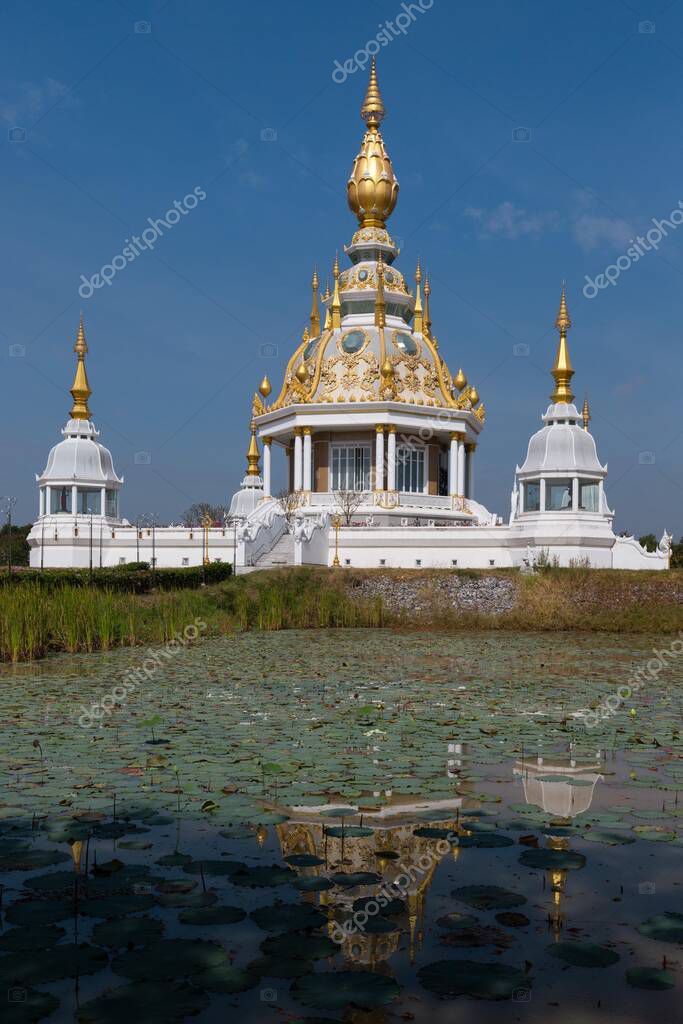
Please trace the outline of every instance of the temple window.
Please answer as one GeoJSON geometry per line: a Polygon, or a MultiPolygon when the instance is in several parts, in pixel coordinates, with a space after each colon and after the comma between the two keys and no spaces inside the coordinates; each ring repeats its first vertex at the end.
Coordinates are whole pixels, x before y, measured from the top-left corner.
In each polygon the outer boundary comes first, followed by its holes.
{"type": "Polygon", "coordinates": [[[72,510],[72,496],[71,487],[52,487],[50,493],[50,514],[70,513],[72,510]]]}
{"type": "Polygon", "coordinates": [[[107,489],[105,493],[105,516],[112,518],[117,518],[117,491],[113,489],[107,489]]]}
{"type": "Polygon", "coordinates": [[[536,512],[540,511],[540,483],[537,481],[533,481],[524,484],[524,503],[523,507],[525,512],[536,512]]]}
{"type": "Polygon", "coordinates": [[[79,514],[94,514],[99,515],[101,511],[100,494],[100,490],[88,490],[79,488],[77,494],[78,506],[77,510],[79,514]]]}
{"type": "Polygon", "coordinates": [[[565,479],[563,480],[546,480],[546,511],[571,511],[572,507],[572,479],[565,479]]]}
{"type": "Polygon", "coordinates": [[[597,481],[585,480],[580,480],[579,487],[579,507],[581,511],[599,512],[599,484],[597,481]]]}
{"type": "Polygon", "coordinates": [[[370,489],[371,483],[371,445],[338,445],[334,444],[331,449],[332,455],[332,491],[366,491],[370,489]]]}
{"type": "Polygon", "coordinates": [[[425,449],[401,446],[396,449],[396,470],[397,488],[399,492],[410,493],[423,493],[425,489],[425,449]]]}

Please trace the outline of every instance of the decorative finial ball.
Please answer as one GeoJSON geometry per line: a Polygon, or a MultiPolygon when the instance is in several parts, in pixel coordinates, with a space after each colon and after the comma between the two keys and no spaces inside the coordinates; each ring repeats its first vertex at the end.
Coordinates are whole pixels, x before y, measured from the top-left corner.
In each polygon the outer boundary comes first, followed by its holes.
{"type": "Polygon", "coordinates": [[[461,367],[460,368],[453,382],[455,387],[460,391],[464,389],[467,384],[467,379],[461,367]]]}
{"type": "Polygon", "coordinates": [[[479,401],[479,395],[478,390],[473,385],[470,389],[469,394],[470,401],[472,402],[472,405],[476,405],[479,401]]]}
{"type": "Polygon", "coordinates": [[[259,391],[262,396],[266,398],[271,394],[272,388],[267,375],[265,375],[261,382],[259,386],[259,391]]]}
{"type": "Polygon", "coordinates": [[[297,379],[299,383],[303,385],[307,383],[308,379],[308,371],[303,360],[299,365],[297,369],[295,374],[297,379]]]}

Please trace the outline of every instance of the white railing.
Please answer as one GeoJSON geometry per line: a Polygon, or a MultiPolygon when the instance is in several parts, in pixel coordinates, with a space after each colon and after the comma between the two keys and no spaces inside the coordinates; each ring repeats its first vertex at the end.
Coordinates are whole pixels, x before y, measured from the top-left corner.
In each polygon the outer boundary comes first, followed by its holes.
{"type": "Polygon", "coordinates": [[[264,502],[255,509],[243,524],[237,528],[238,554],[238,565],[249,566],[256,565],[259,559],[270,552],[280,538],[286,531],[286,519],[276,499],[264,502]]]}

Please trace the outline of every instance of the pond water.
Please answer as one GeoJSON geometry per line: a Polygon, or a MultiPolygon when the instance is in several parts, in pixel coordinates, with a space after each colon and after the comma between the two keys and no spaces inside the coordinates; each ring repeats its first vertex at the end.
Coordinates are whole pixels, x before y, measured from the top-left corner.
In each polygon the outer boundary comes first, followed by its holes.
{"type": "Polygon", "coordinates": [[[129,649],[89,656],[62,656],[0,673],[2,795],[0,799],[0,994],[3,1021],[162,1022],[427,1021],[616,1021],[680,1020],[683,1001],[683,736],[683,674],[671,639],[561,634],[406,635],[382,630],[246,634],[155,653],[129,649]],[[653,648],[670,652],[657,676],[607,713],[585,717],[653,657],[653,648]]]}

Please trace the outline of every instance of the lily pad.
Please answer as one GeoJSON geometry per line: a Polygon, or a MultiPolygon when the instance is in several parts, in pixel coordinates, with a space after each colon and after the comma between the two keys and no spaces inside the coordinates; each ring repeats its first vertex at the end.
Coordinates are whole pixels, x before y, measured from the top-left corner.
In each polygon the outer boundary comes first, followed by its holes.
{"type": "Polygon", "coordinates": [[[178,920],[183,924],[199,926],[224,925],[230,925],[242,921],[246,916],[246,912],[240,908],[231,906],[215,906],[209,907],[188,908],[179,913],[178,920]]]}
{"type": "Polygon", "coordinates": [[[99,948],[84,943],[79,945],[70,944],[33,952],[29,958],[22,952],[8,954],[0,959],[0,982],[6,990],[14,986],[43,984],[67,978],[97,973],[108,963],[107,954],[99,948]]]}
{"type": "Polygon", "coordinates": [[[103,922],[95,925],[92,932],[92,941],[98,945],[115,948],[143,945],[147,945],[160,937],[165,929],[162,922],[153,918],[143,916],[117,919],[103,922]]]}
{"type": "Polygon", "coordinates": [[[299,957],[306,960],[312,960],[324,958],[335,955],[338,951],[338,946],[325,935],[303,932],[287,932],[276,936],[270,936],[264,940],[260,947],[265,956],[272,957],[299,957]]]}
{"type": "Polygon", "coordinates": [[[675,987],[675,980],[674,976],[670,971],[658,968],[639,967],[629,968],[626,972],[627,983],[633,987],[654,991],[660,991],[670,989],[675,987]]]}
{"type": "Polygon", "coordinates": [[[539,849],[527,849],[519,856],[519,863],[527,867],[544,870],[570,870],[583,868],[586,862],[586,857],[579,853],[569,850],[539,849]]]}
{"type": "Polygon", "coordinates": [[[489,885],[471,885],[452,890],[451,897],[459,902],[462,902],[478,910],[505,909],[521,905],[527,902],[524,896],[497,886],[489,885]]]}
{"type": "Polygon", "coordinates": [[[521,969],[500,963],[487,963],[465,960],[441,960],[422,967],[418,972],[418,978],[423,987],[441,999],[452,999],[463,995],[478,999],[495,1000],[509,999],[521,992],[528,993],[531,987],[531,981],[521,969]]]}
{"type": "Polygon", "coordinates": [[[272,887],[294,882],[297,878],[296,872],[276,864],[267,866],[244,867],[237,871],[230,877],[233,885],[255,887],[272,887]]]}
{"type": "Polygon", "coordinates": [[[328,917],[309,904],[292,904],[282,903],[259,908],[251,912],[250,916],[258,926],[267,931],[289,931],[318,928],[326,924],[328,917]]]}
{"type": "Polygon", "coordinates": [[[60,1005],[59,1000],[51,994],[32,989],[21,989],[21,1000],[10,1000],[10,991],[3,1001],[3,1024],[34,1024],[53,1013],[60,1005]]]}
{"type": "Polygon", "coordinates": [[[126,952],[112,961],[111,968],[114,973],[138,981],[161,981],[195,974],[223,964],[227,958],[225,951],[218,943],[199,939],[162,939],[148,945],[143,949],[126,952]]]}
{"type": "Polygon", "coordinates": [[[548,954],[567,963],[577,967],[600,968],[608,967],[619,961],[620,957],[614,950],[594,944],[576,941],[567,941],[552,944],[546,948],[548,954]]]}
{"type": "Polygon", "coordinates": [[[637,931],[643,936],[664,942],[677,943],[683,942],[683,913],[665,912],[651,918],[637,926],[637,931]]]}
{"type": "Polygon", "coordinates": [[[195,1016],[208,1007],[210,999],[206,992],[192,985],[163,982],[144,982],[121,985],[106,992],[81,1006],[78,1015],[78,1024],[119,1024],[126,1020],[139,1020],[149,1024],[174,1024],[195,1016]]]}
{"type": "Polygon", "coordinates": [[[258,974],[249,967],[245,969],[240,968],[228,963],[220,963],[192,976],[192,983],[203,989],[207,989],[212,992],[225,993],[234,993],[247,990],[255,986],[259,979],[258,974]]]}
{"type": "Polygon", "coordinates": [[[0,938],[0,952],[17,952],[46,949],[55,945],[66,933],[64,929],[53,924],[50,925],[31,925],[20,928],[14,928],[3,934],[0,938]]]}
{"type": "Polygon", "coordinates": [[[342,1010],[350,1006],[368,1010],[387,1005],[395,1000],[401,992],[398,984],[391,978],[378,974],[365,971],[340,971],[309,974],[296,980],[291,987],[290,993],[295,1000],[305,1005],[328,1010],[342,1010]]]}

